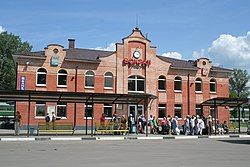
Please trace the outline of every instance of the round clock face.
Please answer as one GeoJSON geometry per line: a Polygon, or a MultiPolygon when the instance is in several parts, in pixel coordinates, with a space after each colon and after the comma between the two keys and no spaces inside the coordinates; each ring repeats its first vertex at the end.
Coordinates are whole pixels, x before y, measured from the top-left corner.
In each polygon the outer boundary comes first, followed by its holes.
{"type": "Polygon", "coordinates": [[[138,59],[140,56],[140,52],[139,51],[135,51],[133,54],[134,58],[138,59]]]}

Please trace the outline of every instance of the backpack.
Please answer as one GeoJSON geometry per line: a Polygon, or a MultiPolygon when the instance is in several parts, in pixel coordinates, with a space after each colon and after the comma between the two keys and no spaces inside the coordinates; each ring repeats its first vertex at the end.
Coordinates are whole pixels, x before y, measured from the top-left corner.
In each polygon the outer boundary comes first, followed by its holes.
{"type": "Polygon", "coordinates": [[[50,117],[47,115],[45,119],[46,122],[49,122],[50,121],[50,117]]]}

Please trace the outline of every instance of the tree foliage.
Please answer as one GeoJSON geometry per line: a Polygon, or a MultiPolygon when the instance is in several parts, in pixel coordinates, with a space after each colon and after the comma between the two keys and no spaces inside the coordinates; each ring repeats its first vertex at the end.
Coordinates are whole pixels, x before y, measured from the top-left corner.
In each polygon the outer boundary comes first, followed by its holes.
{"type": "Polygon", "coordinates": [[[234,69],[229,79],[230,97],[235,98],[246,98],[248,97],[250,93],[249,92],[249,87],[247,87],[247,83],[249,82],[250,76],[248,74],[247,70],[238,69],[234,69]]]}
{"type": "Polygon", "coordinates": [[[16,78],[15,65],[13,60],[12,55],[16,53],[23,53],[31,51],[32,47],[28,42],[22,42],[20,37],[6,31],[1,33],[0,34],[0,89],[11,90],[11,89],[15,89],[16,82],[16,78]]]}

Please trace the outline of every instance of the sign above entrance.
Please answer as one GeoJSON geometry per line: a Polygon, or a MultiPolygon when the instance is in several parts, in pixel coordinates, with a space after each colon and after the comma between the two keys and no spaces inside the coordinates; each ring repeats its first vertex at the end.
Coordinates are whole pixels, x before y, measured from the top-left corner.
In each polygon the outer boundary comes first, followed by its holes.
{"type": "Polygon", "coordinates": [[[151,60],[145,60],[139,59],[135,59],[131,58],[133,59],[124,58],[123,63],[123,65],[128,65],[129,67],[132,66],[136,66],[145,67],[151,65],[151,60]]]}

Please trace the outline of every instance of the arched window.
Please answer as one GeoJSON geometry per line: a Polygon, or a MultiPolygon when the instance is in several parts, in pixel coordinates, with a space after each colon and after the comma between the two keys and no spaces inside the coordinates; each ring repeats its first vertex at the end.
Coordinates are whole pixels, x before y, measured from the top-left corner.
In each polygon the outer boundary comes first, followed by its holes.
{"type": "Polygon", "coordinates": [[[198,92],[202,92],[202,79],[201,78],[197,78],[195,81],[195,91],[198,92]]]}
{"type": "Polygon", "coordinates": [[[46,84],[46,77],[47,73],[46,69],[42,68],[39,68],[37,71],[37,80],[36,84],[39,86],[40,85],[41,86],[45,86],[46,84]]]}
{"type": "Polygon", "coordinates": [[[159,76],[158,81],[158,90],[166,90],[166,80],[165,76],[159,76]]]}
{"type": "Polygon", "coordinates": [[[210,82],[210,92],[215,93],[216,91],[216,80],[215,79],[211,79],[210,82]]]}
{"type": "Polygon", "coordinates": [[[94,72],[92,71],[87,71],[85,77],[85,87],[94,87],[94,72]]]}
{"type": "Polygon", "coordinates": [[[58,74],[57,79],[58,77],[57,81],[57,85],[59,86],[66,87],[67,85],[67,71],[62,69],[58,71],[58,74]]]}
{"type": "Polygon", "coordinates": [[[113,86],[113,74],[110,72],[106,72],[104,76],[104,87],[107,88],[112,88],[113,86]]]}
{"type": "Polygon", "coordinates": [[[174,90],[177,91],[182,91],[182,81],[181,77],[175,77],[174,82],[174,90]]]}
{"type": "Polygon", "coordinates": [[[128,77],[128,92],[145,92],[145,80],[144,78],[140,76],[135,75],[133,76],[128,77]]]}

